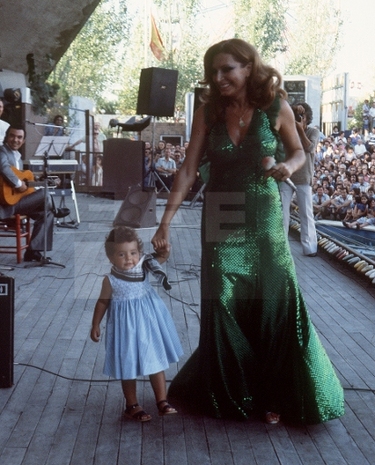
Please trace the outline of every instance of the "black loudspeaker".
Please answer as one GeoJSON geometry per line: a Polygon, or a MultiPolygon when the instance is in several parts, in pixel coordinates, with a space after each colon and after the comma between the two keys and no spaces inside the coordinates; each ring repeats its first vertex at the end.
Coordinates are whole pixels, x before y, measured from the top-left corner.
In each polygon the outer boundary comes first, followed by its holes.
{"type": "Polygon", "coordinates": [[[113,193],[116,200],[124,200],[127,194],[129,187],[137,184],[142,185],[144,176],[144,142],[140,141],[133,141],[129,139],[117,138],[103,140],[103,187],[101,191],[113,193]]]}
{"type": "Polygon", "coordinates": [[[113,223],[114,226],[128,226],[136,228],[152,227],[156,225],[156,191],[145,191],[139,186],[131,186],[126,197],[117,214],[113,223]]]}
{"type": "Polygon", "coordinates": [[[14,279],[6,276],[0,276],[0,306],[1,314],[0,337],[0,388],[7,388],[13,385],[14,346],[14,279]]]}
{"type": "Polygon", "coordinates": [[[177,83],[178,71],[160,68],[147,68],[141,70],[137,107],[137,114],[145,114],[155,116],[174,116],[176,91],[177,83]]]}

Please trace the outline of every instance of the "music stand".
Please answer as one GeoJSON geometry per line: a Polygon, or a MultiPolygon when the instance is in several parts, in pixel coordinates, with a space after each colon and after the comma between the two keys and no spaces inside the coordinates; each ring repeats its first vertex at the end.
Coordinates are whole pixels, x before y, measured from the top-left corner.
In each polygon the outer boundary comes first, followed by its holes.
{"type": "Polygon", "coordinates": [[[69,142],[69,136],[43,136],[35,153],[34,156],[44,156],[47,151],[48,157],[52,156],[62,158],[64,153],[65,149],[69,142]]]}
{"type": "Polygon", "coordinates": [[[52,261],[47,255],[47,230],[46,226],[47,222],[47,214],[48,192],[48,163],[49,151],[53,145],[53,141],[51,141],[49,146],[47,150],[45,150],[44,155],[44,170],[43,172],[44,184],[44,240],[43,255],[40,261],[36,262],[32,262],[31,264],[25,266],[25,268],[36,266],[41,267],[47,265],[52,265],[59,266],[65,269],[65,265],[52,261]]]}

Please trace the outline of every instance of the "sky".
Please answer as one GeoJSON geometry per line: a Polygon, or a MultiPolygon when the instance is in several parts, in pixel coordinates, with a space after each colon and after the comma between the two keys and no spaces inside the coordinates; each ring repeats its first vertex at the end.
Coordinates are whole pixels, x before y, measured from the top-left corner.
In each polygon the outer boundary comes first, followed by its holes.
{"type": "MultiPolygon", "coordinates": [[[[336,0],[336,2],[332,2],[332,6],[337,2],[341,11],[343,20],[342,31],[342,35],[340,43],[341,47],[337,55],[337,64],[336,73],[348,72],[351,80],[357,82],[361,82],[363,88],[375,90],[375,52],[374,37],[371,36],[372,22],[375,17],[375,0],[336,0]]],[[[212,29],[222,27],[223,22],[217,19],[217,15],[223,12],[225,17],[225,8],[220,8],[225,4],[230,4],[230,0],[202,0],[207,9],[212,8],[212,14],[216,15],[210,25],[212,29]],[[219,8],[215,9],[215,5],[219,8]]],[[[301,0],[312,3],[316,0],[301,0]]]]}
{"type": "Polygon", "coordinates": [[[357,71],[361,72],[368,70],[368,63],[374,63],[375,58],[373,37],[371,36],[372,24],[375,13],[375,0],[341,0],[342,5],[343,25],[342,48],[339,53],[340,59],[338,65],[340,70],[353,71],[357,71]]]}
{"type": "MultiPolygon", "coordinates": [[[[371,35],[372,23],[375,17],[375,0],[332,0],[332,7],[339,5],[342,14],[343,22],[342,28],[341,47],[337,54],[337,64],[336,73],[348,72],[351,80],[362,83],[362,89],[370,89],[375,92],[375,56],[373,38],[371,35]]],[[[231,0],[201,0],[202,12],[202,20],[206,26],[208,37],[208,42],[213,43],[224,38],[231,37],[230,20],[230,8],[231,0]]],[[[150,5],[153,0],[131,0],[136,5],[143,4],[150,5]]],[[[300,0],[312,3],[318,0],[300,0]]]]}
{"type": "Polygon", "coordinates": [[[368,96],[368,93],[375,94],[375,57],[373,37],[371,36],[372,22],[375,15],[375,0],[341,0],[342,7],[341,8],[343,19],[343,31],[340,51],[338,52],[337,63],[337,72],[348,72],[350,81],[354,81],[356,88],[358,83],[361,83],[361,90],[358,90],[358,97],[368,96]]]}

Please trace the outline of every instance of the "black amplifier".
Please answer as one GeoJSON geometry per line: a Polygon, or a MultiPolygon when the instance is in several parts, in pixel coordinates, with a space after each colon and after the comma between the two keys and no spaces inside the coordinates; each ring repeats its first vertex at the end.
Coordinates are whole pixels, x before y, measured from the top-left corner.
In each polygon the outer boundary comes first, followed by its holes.
{"type": "Polygon", "coordinates": [[[7,388],[13,385],[14,350],[14,278],[3,276],[5,275],[0,274],[0,316],[1,320],[0,331],[0,388],[7,388]]]}

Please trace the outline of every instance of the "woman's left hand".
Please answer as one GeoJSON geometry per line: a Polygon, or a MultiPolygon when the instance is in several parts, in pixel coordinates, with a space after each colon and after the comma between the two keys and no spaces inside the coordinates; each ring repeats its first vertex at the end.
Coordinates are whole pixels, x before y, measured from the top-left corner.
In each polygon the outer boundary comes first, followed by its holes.
{"type": "Polygon", "coordinates": [[[165,240],[159,240],[157,244],[158,245],[154,245],[154,249],[157,254],[161,257],[167,259],[169,256],[171,248],[171,245],[165,240]]]}

